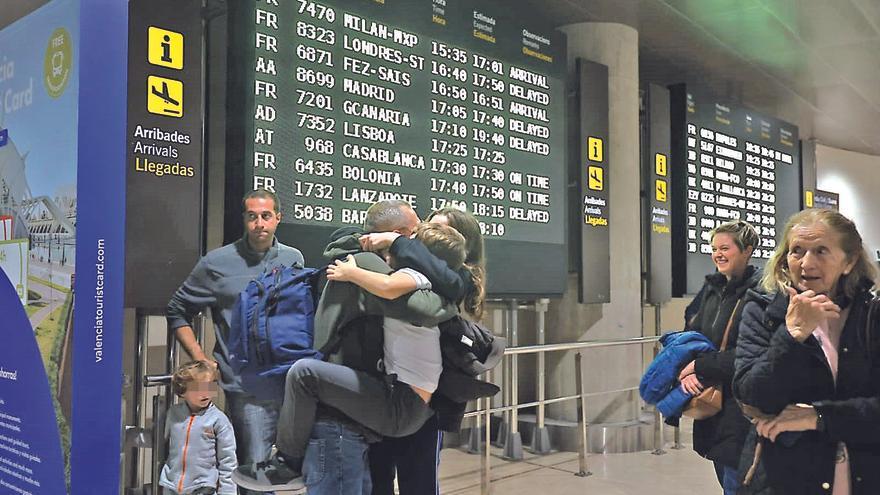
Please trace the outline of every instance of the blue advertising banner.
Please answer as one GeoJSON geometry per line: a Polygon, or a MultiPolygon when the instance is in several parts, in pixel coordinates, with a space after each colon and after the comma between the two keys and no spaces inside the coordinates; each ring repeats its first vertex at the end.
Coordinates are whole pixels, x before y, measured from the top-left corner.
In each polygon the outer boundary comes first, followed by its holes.
{"type": "Polygon", "coordinates": [[[54,0],[0,31],[0,313],[3,319],[4,346],[0,346],[0,494],[119,494],[121,486],[124,285],[128,0],[54,0]]]}
{"type": "Polygon", "coordinates": [[[71,494],[111,494],[120,492],[121,411],[125,216],[125,187],[128,1],[122,0],[81,0],[80,21],[80,68],[78,174],[79,216],[83,219],[78,225],[77,242],[78,262],[75,289],[78,294],[74,326],[73,406],[71,456],[71,494]]]}
{"type": "Polygon", "coordinates": [[[0,379],[0,470],[0,493],[65,494],[65,473],[69,457],[73,359],[72,326],[74,295],[72,288],[76,263],[78,111],[79,83],[79,2],[75,0],[55,0],[0,31],[0,267],[5,283],[11,283],[13,292],[0,291],[0,313],[3,317],[4,344],[0,350],[0,370],[10,370],[12,379],[0,379]]]}
{"type": "Polygon", "coordinates": [[[59,494],[65,492],[64,466],[54,407],[46,373],[43,366],[36,337],[24,308],[21,304],[16,290],[4,272],[0,269],[0,313],[3,317],[4,345],[0,346],[0,494],[59,494]]]}

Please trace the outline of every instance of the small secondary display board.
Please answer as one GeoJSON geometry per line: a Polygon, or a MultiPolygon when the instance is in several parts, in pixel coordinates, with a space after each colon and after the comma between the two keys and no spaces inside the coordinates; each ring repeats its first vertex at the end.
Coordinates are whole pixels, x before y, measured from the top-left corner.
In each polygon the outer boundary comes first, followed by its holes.
{"type": "Polygon", "coordinates": [[[368,206],[384,198],[410,201],[422,218],[435,209],[451,206],[472,212],[479,220],[486,240],[490,294],[562,294],[565,284],[566,135],[565,130],[565,37],[541,21],[540,12],[513,11],[506,2],[450,0],[380,0],[355,2],[335,0],[293,0],[282,2],[230,2],[227,141],[227,242],[241,234],[241,217],[237,201],[245,191],[261,188],[273,189],[281,198],[283,219],[278,238],[302,250],[309,265],[322,264],[321,253],[331,231],[343,225],[362,225],[368,206]]]}
{"type": "Polygon", "coordinates": [[[671,262],[672,254],[671,215],[672,193],[670,185],[670,102],[669,91],[664,87],[650,84],[644,89],[645,106],[642,127],[642,202],[643,206],[642,217],[645,284],[645,302],[652,304],[663,304],[671,298],[672,284],[672,275],[671,262]]]}
{"type": "Polygon", "coordinates": [[[817,189],[812,195],[812,205],[808,201],[807,207],[820,208],[839,210],[840,198],[838,193],[820,190],[817,189]]]}
{"type": "Polygon", "coordinates": [[[706,275],[714,271],[711,255],[710,231],[721,223],[741,219],[749,222],[757,229],[761,240],[753,255],[755,265],[761,265],[772,254],[785,221],[800,208],[801,173],[798,128],[789,123],[720,101],[694,88],[677,85],[671,88],[673,212],[673,295],[695,294],[700,288],[706,275]]]}
{"type": "Polygon", "coordinates": [[[609,152],[608,67],[585,59],[577,58],[576,65],[578,79],[579,121],[577,168],[579,191],[579,199],[576,214],[579,235],[576,241],[579,245],[579,303],[610,303],[610,181],[611,156],[609,152]]]}

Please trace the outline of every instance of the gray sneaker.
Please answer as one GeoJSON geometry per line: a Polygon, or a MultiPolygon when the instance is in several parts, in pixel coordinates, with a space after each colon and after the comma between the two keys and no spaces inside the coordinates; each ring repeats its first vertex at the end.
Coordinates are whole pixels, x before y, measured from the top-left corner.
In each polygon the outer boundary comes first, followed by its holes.
{"type": "Polygon", "coordinates": [[[232,474],[232,480],[242,488],[259,492],[266,492],[284,490],[304,490],[305,486],[301,472],[288,466],[282,457],[276,454],[265,461],[252,464],[239,466],[232,474]]]}

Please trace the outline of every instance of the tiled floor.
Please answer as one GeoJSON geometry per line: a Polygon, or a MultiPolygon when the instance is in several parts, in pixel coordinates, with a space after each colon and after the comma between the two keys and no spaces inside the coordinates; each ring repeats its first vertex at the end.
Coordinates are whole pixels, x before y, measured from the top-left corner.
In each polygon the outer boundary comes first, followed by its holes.
{"type": "MultiPolygon", "coordinates": [[[[654,455],[650,451],[625,454],[590,454],[587,459],[587,467],[592,474],[587,477],[574,476],[579,470],[577,453],[560,452],[539,456],[526,452],[522,461],[514,462],[502,459],[500,449],[493,449],[491,460],[491,494],[497,495],[716,495],[721,493],[711,462],[699,457],[691,448],[691,434],[689,428],[682,432],[682,449],[676,450],[668,444],[663,455],[654,455]]],[[[441,452],[441,495],[480,495],[480,456],[467,453],[463,450],[446,448],[441,452]]]]}
{"type": "MultiPolygon", "coordinates": [[[[507,495],[546,494],[551,495],[674,495],[686,494],[690,495],[717,494],[721,493],[710,461],[700,458],[687,444],[682,450],[666,449],[665,455],[654,455],[649,452],[622,454],[590,455],[587,459],[587,466],[592,475],[585,477],[574,476],[579,469],[577,454],[566,452],[537,457],[527,453],[523,462],[509,462],[493,456],[491,474],[491,493],[507,495]]],[[[454,449],[444,449],[441,459],[441,493],[445,495],[480,495],[480,460],[478,456],[454,449]]]]}

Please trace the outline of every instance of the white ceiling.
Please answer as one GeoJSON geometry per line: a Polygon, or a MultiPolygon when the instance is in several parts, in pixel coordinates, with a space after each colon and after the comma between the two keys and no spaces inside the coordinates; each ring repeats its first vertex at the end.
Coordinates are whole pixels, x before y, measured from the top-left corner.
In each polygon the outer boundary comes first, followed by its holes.
{"type": "Polygon", "coordinates": [[[545,11],[555,26],[588,21],[621,22],[637,28],[640,42],[640,80],[662,84],[685,82],[707,85],[720,97],[799,125],[801,139],[813,138],[829,146],[880,156],[880,0],[528,0],[528,4],[545,11]]]}

